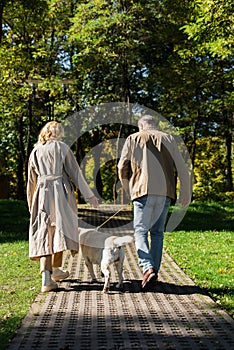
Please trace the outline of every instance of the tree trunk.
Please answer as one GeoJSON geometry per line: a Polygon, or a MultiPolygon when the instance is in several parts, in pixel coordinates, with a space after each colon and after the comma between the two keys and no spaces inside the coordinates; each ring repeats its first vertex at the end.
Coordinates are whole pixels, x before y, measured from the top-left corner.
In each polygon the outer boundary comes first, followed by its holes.
{"type": "Polygon", "coordinates": [[[101,155],[102,147],[100,143],[100,134],[99,130],[95,130],[97,131],[94,131],[94,135],[93,138],[95,150],[94,155],[94,170],[93,172],[94,182],[96,185],[96,189],[97,193],[94,194],[96,195],[102,199],[103,191],[103,184],[101,176],[100,167],[100,159],[101,155]]]}
{"type": "Polygon", "coordinates": [[[227,190],[228,192],[232,192],[233,190],[233,183],[232,166],[232,136],[231,132],[226,131],[226,151],[227,169],[227,190]]]}
{"type": "MultiPolygon", "coordinates": [[[[82,161],[84,157],[84,153],[82,145],[81,138],[78,138],[76,142],[76,159],[79,165],[82,161]]],[[[83,200],[80,192],[78,188],[77,195],[78,204],[80,204],[84,203],[84,200],[83,200]]]]}
{"type": "Polygon", "coordinates": [[[3,35],[3,13],[6,2],[6,0],[2,0],[0,3],[0,43],[2,43],[3,35]]]}
{"type": "Polygon", "coordinates": [[[18,122],[17,128],[18,132],[18,137],[19,155],[17,169],[17,199],[24,200],[26,199],[25,190],[26,189],[24,177],[25,169],[25,155],[23,139],[24,126],[23,123],[23,118],[24,117],[20,116],[18,122]]]}
{"type": "Polygon", "coordinates": [[[27,182],[28,172],[27,170],[28,166],[28,162],[30,154],[32,147],[31,141],[32,125],[32,119],[33,115],[32,106],[32,100],[33,99],[29,98],[28,103],[27,116],[28,114],[28,125],[27,138],[27,142],[25,156],[25,172],[26,184],[27,182]]]}
{"type": "Polygon", "coordinates": [[[121,139],[123,125],[121,123],[119,130],[117,139],[116,144],[116,171],[114,184],[113,189],[113,199],[115,204],[117,201],[117,185],[119,181],[118,171],[118,167],[117,167],[120,155],[120,150],[119,143],[120,137],[121,139]]]}
{"type": "Polygon", "coordinates": [[[193,130],[193,137],[192,142],[190,155],[192,164],[193,169],[194,168],[196,156],[196,147],[197,131],[197,123],[195,120],[193,130]]]}

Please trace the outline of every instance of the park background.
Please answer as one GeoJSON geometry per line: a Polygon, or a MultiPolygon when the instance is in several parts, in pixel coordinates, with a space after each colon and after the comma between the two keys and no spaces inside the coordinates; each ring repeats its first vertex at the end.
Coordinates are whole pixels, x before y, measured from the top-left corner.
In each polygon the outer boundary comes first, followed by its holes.
{"type": "MultiPolygon", "coordinates": [[[[15,1],[3,0],[0,4],[0,153],[1,198],[25,199],[28,157],[37,139],[38,132],[46,122],[52,120],[63,121],[74,113],[102,103],[120,102],[143,105],[163,115],[176,129],[183,139],[190,155],[194,170],[194,183],[193,200],[214,201],[234,200],[232,167],[233,157],[232,134],[234,120],[233,113],[233,20],[232,1],[106,1],[102,0],[90,1],[77,1],[35,0],[15,1]]],[[[102,141],[120,135],[124,138],[135,129],[113,125],[98,126],[94,128],[73,146],[79,164],[87,152],[102,141]]],[[[113,199],[113,184],[115,180],[115,162],[101,166],[102,160],[89,163],[85,170],[88,180],[92,180],[92,172],[99,175],[97,182],[99,195],[107,201],[113,199]]]]}
{"type": "MultiPolygon", "coordinates": [[[[29,0],[0,0],[0,245],[0,342],[3,350],[14,333],[40,289],[40,278],[37,265],[28,260],[28,226],[29,216],[26,201],[27,166],[29,156],[42,125],[51,120],[64,121],[70,116],[91,107],[107,103],[121,102],[130,105],[139,104],[159,113],[168,120],[182,137],[189,152],[194,171],[193,200],[183,221],[176,231],[165,235],[165,248],[184,271],[223,308],[234,315],[233,276],[233,229],[234,225],[233,158],[233,144],[234,104],[233,81],[234,53],[233,38],[234,26],[232,0],[194,0],[123,1],[29,0]]],[[[108,139],[124,138],[136,129],[128,125],[129,121],[126,116],[126,124],[97,125],[71,146],[79,164],[93,147],[108,139]]],[[[116,159],[106,164],[100,156],[85,163],[85,176],[92,186],[93,174],[97,174],[96,182],[99,195],[107,202],[113,202],[113,187],[116,182],[116,159]]]]}

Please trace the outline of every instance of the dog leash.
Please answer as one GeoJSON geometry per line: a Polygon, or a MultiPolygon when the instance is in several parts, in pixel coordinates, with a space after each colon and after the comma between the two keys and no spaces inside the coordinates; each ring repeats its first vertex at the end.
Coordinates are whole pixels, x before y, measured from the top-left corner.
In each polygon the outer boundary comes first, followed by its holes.
{"type": "Polygon", "coordinates": [[[123,207],[122,207],[119,209],[111,216],[100,225],[96,228],[97,231],[103,226],[110,220],[114,217],[125,208],[127,207],[127,204],[128,206],[130,202],[128,203],[123,207]]]}

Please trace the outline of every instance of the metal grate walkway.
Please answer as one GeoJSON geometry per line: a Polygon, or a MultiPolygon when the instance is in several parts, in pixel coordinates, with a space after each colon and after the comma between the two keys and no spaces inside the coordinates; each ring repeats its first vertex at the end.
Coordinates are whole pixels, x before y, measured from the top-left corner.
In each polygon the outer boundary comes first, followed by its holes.
{"type": "MultiPolygon", "coordinates": [[[[114,282],[118,281],[114,268],[111,269],[111,278],[112,284],[109,294],[102,294],[103,282],[100,274],[99,267],[94,267],[100,283],[89,284],[89,275],[80,253],[73,259],[68,252],[63,265],[71,271],[70,278],[60,283],[60,289],[56,292],[51,292],[45,295],[40,293],[26,316],[18,333],[9,346],[8,350],[38,350],[42,349],[71,350],[144,350],[193,350],[234,350],[234,321],[227,313],[222,310],[189,279],[183,272],[165,252],[164,255],[158,284],[143,292],[140,287],[142,274],[137,264],[134,243],[125,248],[126,254],[124,265],[124,287],[121,292],[115,289],[114,282]]],[[[125,234],[133,234],[128,211],[121,213],[117,221],[109,223],[111,227],[125,234]],[[120,224],[129,224],[123,229],[120,224]]],[[[87,218],[91,211],[81,213],[81,217],[87,218]]],[[[103,221],[103,212],[98,218],[103,221]]],[[[106,212],[104,216],[110,214],[106,212]]]]}

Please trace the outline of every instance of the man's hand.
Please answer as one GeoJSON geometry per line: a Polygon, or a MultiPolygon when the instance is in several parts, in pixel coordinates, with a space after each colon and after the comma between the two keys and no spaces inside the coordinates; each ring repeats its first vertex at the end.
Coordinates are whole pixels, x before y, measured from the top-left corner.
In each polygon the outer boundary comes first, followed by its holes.
{"type": "Polygon", "coordinates": [[[127,179],[122,179],[122,186],[128,199],[132,198],[131,197],[130,195],[129,184],[129,180],[127,179]]]}
{"type": "Polygon", "coordinates": [[[94,197],[88,198],[88,200],[89,202],[92,207],[97,208],[99,205],[98,198],[96,196],[92,196],[94,197]]]}

